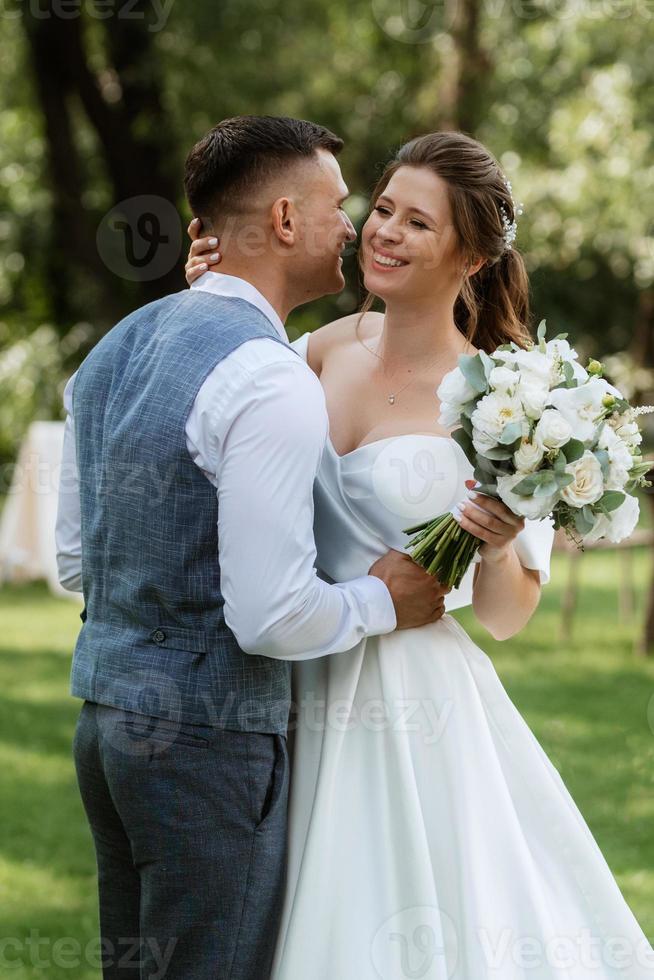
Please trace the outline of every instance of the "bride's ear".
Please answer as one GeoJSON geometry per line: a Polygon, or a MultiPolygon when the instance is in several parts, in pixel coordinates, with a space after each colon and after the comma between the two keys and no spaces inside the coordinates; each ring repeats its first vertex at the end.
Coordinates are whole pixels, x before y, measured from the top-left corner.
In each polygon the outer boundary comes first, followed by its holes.
{"type": "Polygon", "coordinates": [[[298,230],[297,213],[293,202],[287,198],[282,197],[276,200],[272,206],[271,213],[271,219],[274,233],[278,240],[285,246],[291,247],[296,244],[298,230]]]}

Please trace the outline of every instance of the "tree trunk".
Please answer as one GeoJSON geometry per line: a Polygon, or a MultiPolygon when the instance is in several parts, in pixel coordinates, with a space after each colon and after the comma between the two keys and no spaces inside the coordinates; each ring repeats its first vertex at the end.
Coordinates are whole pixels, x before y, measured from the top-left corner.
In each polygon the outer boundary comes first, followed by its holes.
{"type": "Polygon", "coordinates": [[[481,45],[481,19],[483,11],[483,0],[447,0],[446,8],[451,14],[451,36],[455,46],[439,93],[439,125],[441,129],[457,130],[474,135],[484,115],[488,79],[493,67],[492,61],[481,45]]]}
{"type": "Polygon", "coordinates": [[[96,236],[101,216],[84,208],[83,194],[91,185],[83,166],[75,132],[76,115],[81,109],[97,137],[114,204],[145,195],[163,198],[170,210],[177,207],[182,195],[177,176],[177,154],[160,98],[160,78],[153,49],[153,34],[148,31],[145,3],[132,4],[133,14],[144,13],[144,20],[113,17],[102,23],[114,86],[112,101],[108,101],[88,63],[83,21],[80,15],[69,19],[58,16],[42,2],[37,14],[26,6],[24,19],[39,100],[44,115],[54,215],[52,258],[49,277],[55,317],[60,321],[76,315],[100,321],[105,328],[129,310],[184,286],[180,254],[175,254],[172,262],[150,281],[144,275],[131,282],[110,269],[98,252],[96,236]],[[84,291],[86,307],[80,310],[71,276],[76,267],[88,274],[90,289],[84,291]]]}

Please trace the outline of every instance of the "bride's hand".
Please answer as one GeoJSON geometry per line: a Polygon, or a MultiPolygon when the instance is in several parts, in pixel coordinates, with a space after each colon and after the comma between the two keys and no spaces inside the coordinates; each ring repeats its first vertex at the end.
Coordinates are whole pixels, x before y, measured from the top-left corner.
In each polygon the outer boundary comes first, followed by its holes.
{"type": "Polygon", "coordinates": [[[210,269],[220,263],[221,257],[218,251],[219,241],[217,237],[198,237],[200,232],[200,222],[199,218],[194,218],[189,225],[187,230],[192,242],[185,267],[186,282],[190,285],[196,279],[210,269]]]}
{"type": "MultiPolygon", "coordinates": [[[[472,492],[468,501],[457,505],[454,515],[463,528],[482,540],[484,544],[479,548],[479,553],[482,558],[491,562],[502,560],[510,551],[517,535],[524,529],[525,519],[515,515],[503,502],[487,496],[472,492]]],[[[466,485],[470,491],[476,485],[474,480],[467,480],[466,485]]]]}

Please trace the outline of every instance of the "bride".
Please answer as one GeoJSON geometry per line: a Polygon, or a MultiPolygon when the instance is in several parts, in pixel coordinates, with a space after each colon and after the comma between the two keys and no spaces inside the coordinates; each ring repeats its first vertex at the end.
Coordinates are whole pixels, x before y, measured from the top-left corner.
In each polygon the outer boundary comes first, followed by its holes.
{"type": "MultiPolygon", "coordinates": [[[[447,594],[443,618],[424,627],[369,638],[349,652],[293,664],[295,717],[290,805],[288,880],[272,980],[579,980],[654,979],[654,952],[625,901],[589,829],[559,775],[505,691],[489,657],[472,640],[450,612],[471,602],[477,618],[496,639],[506,639],[523,629],[538,604],[541,585],[548,581],[553,532],[551,521],[520,521],[500,502],[470,493],[472,468],[460,447],[439,424],[435,390],[462,353],[489,352],[512,339],[522,346],[529,340],[528,280],[522,258],[512,246],[516,213],[510,187],[488,150],[463,133],[439,132],[411,140],[387,167],[373,194],[372,211],[362,231],[360,262],[369,296],[383,300],[384,314],[365,309],[300,337],[293,346],[321,379],[330,417],[330,435],[315,490],[315,535],[322,576],[338,582],[364,574],[388,548],[406,549],[405,528],[453,507],[462,525],[485,542],[459,588],[447,594]]],[[[214,262],[205,238],[194,242],[188,268],[189,282],[214,262]]]]}

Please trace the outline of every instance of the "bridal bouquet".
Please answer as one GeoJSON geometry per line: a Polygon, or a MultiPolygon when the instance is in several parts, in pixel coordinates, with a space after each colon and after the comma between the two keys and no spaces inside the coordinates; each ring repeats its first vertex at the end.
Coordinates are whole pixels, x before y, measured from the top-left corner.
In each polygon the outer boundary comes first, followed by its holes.
{"type": "MultiPolygon", "coordinates": [[[[478,492],[500,499],[515,515],[534,520],[552,516],[555,529],[562,528],[581,550],[585,544],[605,537],[616,543],[629,536],[638,522],[639,504],[632,491],[653,485],[644,478],[653,463],[643,461],[639,446],[643,439],[635,418],[653,410],[654,406],[632,408],[617,389],[602,378],[602,364],[592,359],[585,370],[563,334],[547,342],[545,320],[538,325],[538,343],[525,351],[513,342],[500,347],[491,355],[480,350],[475,356],[459,355],[459,366],[445,376],[437,392],[441,405],[440,424],[448,428],[459,425],[452,433],[474,468],[478,492]]],[[[457,588],[482,541],[461,527],[450,512],[404,531],[415,536],[408,544],[413,559],[449,586],[457,588]]]]}

